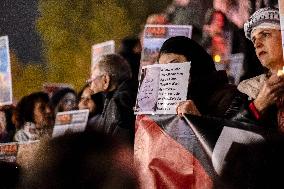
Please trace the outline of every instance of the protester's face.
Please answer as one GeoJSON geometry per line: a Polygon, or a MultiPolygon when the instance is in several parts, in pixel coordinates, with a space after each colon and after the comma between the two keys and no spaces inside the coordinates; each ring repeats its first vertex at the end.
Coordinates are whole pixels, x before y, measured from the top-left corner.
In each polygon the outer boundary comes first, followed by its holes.
{"type": "Polygon", "coordinates": [[[59,106],[60,106],[59,110],[60,108],[60,111],[70,111],[76,109],[76,98],[75,94],[71,93],[67,93],[60,101],[59,106]]]}
{"type": "Polygon", "coordinates": [[[96,107],[94,102],[91,97],[92,93],[92,90],[91,92],[90,87],[87,87],[83,92],[80,98],[80,100],[78,106],[80,110],[85,109],[89,109],[90,112],[94,112],[96,107]]]}
{"type": "Polygon", "coordinates": [[[173,53],[162,53],[159,58],[158,63],[159,61],[159,64],[177,63],[181,63],[186,62],[188,61],[184,55],[181,55],[173,53]]]}
{"type": "Polygon", "coordinates": [[[90,87],[93,93],[104,92],[105,92],[105,74],[103,74],[100,70],[99,66],[98,64],[94,66],[92,70],[91,79],[90,77],[91,83],[90,87]]]}
{"type": "Polygon", "coordinates": [[[280,30],[272,29],[257,28],[256,30],[252,32],[251,38],[255,48],[256,54],[262,65],[272,71],[277,71],[278,69],[282,69],[283,64],[282,47],[281,38],[281,34],[280,30]]]}
{"type": "Polygon", "coordinates": [[[53,113],[50,107],[47,103],[39,101],[35,103],[34,110],[34,122],[37,128],[41,128],[47,126],[52,126],[54,121],[53,117],[54,119],[53,113]]]}

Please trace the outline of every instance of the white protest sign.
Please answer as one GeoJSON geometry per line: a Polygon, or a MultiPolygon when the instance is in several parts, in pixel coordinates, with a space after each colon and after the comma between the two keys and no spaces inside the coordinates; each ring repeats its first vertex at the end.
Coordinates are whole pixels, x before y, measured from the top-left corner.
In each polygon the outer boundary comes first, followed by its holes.
{"type": "Polygon", "coordinates": [[[57,137],[65,134],[69,132],[82,132],[85,130],[86,126],[88,120],[89,110],[85,109],[87,110],[81,110],[71,111],[61,112],[57,113],[56,117],[55,124],[52,135],[52,137],[57,137]]]}
{"type": "Polygon", "coordinates": [[[157,107],[158,93],[159,87],[160,73],[161,69],[159,65],[152,65],[148,66],[143,66],[142,71],[140,79],[140,83],[137,97],[136,106],[136,111],[138,114],[138,112],[146,114],[151,114],[155,112],[157,107]]]}
{"type": "Polygon", "coordinates": [[[190,63],[189,62],[185,63],[180,63],[160,64],[150,65],[142,67],[142,71],[135,109],[135,114],[176,114],[176,107],[179,102],[186,100],[189,78],[190,63]]]}

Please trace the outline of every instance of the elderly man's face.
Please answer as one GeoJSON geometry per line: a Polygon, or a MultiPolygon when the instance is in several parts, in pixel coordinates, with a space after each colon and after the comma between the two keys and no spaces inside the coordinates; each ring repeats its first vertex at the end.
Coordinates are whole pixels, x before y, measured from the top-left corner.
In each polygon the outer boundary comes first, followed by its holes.
{"type": "Polygon", "coordinates": [[[93,92],[94,93],[103,92],[105,91],[104,86],[105,82],[104,79],[104,75],[106,75],[102,73],[99,68],[98,64],[97,64],[93,67],[91,77],[90,81],[91,80],[90,88],[93,92]]]}
{"type": "Polygon", "coordinates": [[[262,65],[270,70],[270,71],[275,72],[279,69],[282,69],[283,63],[282,47],[281,32],[280,30],[263,28],[257,28],[256,30],[252,32],[251,38],[255,48],[256,54],[262,65]]]}

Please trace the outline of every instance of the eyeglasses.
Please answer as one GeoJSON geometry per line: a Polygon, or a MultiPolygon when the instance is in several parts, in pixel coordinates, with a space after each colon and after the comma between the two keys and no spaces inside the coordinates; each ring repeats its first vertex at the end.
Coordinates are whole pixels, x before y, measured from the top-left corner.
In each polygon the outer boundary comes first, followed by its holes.
{"type": "Polygon", "coordinates": [[[103,75],[104,74],[97,76],[93,78],[88,78],[90,79],[86,80],[86,83],[89,85],[94,81],[102,77],[103,75]]]}

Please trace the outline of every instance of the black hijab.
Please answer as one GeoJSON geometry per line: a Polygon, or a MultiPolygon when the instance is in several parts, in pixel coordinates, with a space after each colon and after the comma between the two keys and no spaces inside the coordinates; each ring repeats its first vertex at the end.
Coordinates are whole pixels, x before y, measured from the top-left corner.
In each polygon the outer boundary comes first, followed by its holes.
{"type": "Polygon", "coordinates": [[[190,76],[193,81],[200,78],[201,77],[212,74],[212,73],[216,72],[216,70],[214,62],[210,55],[204,50],[201,46],[191,39],[183,36],[178,36],[170,38],[164,42],[160,50],[160,55],[166,53],[173,53],[181,55],[184,55],[188,61],[192,61],[191,62],[190,76]]]}
{"type": "Polygon", "coordinates": [[[181,36],[175,36],[177,37],[172,37],[166,40],[163,44],[160,50],[159,57],[163,54],[168,53],[173,53],[185,56],[188,61],[191,61],[190,76],[191,80],[188,87],[188,93],[187,98],[192,99],[201,113],[207,113],[207,105],[210,98],[214,92],[215,92],[223,86],[228,83],[227,75],[226,75],[225,71],[216,71],[215,64],[211,56],[197,43],[191,39],[187,37],[181,36]]]}

